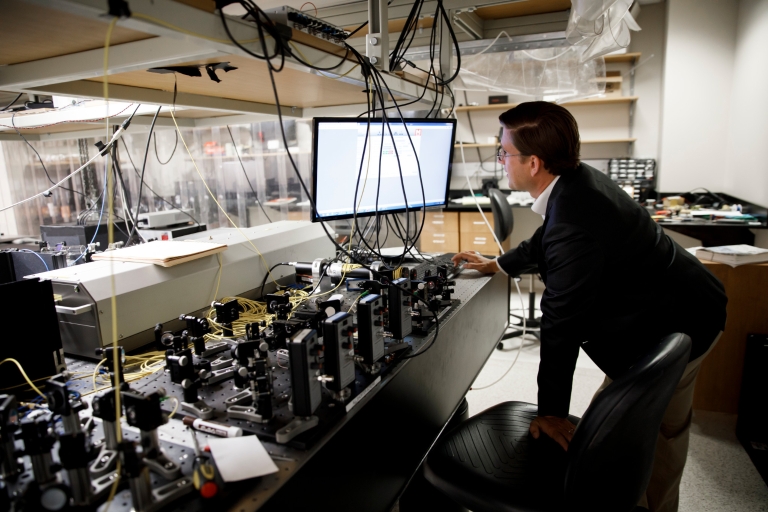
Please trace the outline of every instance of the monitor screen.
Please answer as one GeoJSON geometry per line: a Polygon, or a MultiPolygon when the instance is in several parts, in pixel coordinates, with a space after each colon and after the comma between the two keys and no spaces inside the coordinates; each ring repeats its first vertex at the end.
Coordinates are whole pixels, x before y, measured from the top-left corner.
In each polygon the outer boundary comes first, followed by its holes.
{"type": "Polygon", "coordinates": [[[379,119],[368,119],[350,118],[314,118],[313,190],[315,206],[312,221],[318,221],[351,218],[356,210],[358,216],[369,216],[377,213],[393,213],[405,211],[407,198],[407,209],[445,206],[447,202],[456,127],[456,119],[405,119],[405,127],[402,120],[390,118],[388,126],[379,119]],[[355,190],[357,186],[357,205],[355,209],[355,190]]]}

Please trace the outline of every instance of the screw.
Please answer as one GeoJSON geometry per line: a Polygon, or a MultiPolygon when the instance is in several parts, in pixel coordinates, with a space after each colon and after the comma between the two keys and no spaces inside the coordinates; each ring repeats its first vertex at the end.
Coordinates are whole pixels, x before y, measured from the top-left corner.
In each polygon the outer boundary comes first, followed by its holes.
{"type": "Polygon", "coordinates": [[[378,60],[378,58],[374,56],[369,58],[370,62],[370,63],[374,65],[377,64],[378,60]]]}
{"type": "Polygon", "coordinates": [[[370,39],[370,41],[371,45],[376,46],[378,43],[379,42],[377,38],[375,37],[374,37],[370,39]]]}

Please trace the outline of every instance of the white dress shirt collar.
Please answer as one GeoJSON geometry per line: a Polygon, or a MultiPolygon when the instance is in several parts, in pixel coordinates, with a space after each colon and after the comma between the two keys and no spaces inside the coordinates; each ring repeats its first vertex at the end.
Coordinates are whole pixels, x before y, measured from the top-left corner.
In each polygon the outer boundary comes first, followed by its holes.
{"type": "Polygon", "coordinates": [[[560,177],[558,174],[552,181],[549,185],[540,195],[535,201],[531,207],[532,211],[540,215],[541,215],[543,219],[546,215],[547,207],[549,198],[552,191],[560,177]]]}

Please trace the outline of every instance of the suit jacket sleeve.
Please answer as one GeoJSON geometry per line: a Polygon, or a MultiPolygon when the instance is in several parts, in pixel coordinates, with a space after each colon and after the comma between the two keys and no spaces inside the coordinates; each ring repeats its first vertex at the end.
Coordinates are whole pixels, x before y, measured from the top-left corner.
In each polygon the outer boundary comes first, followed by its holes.
{"type": "Polygon", "coordinates": [[[539,227],[530,239],[520,243],[518,247],[507,252],[497,258],[497,264],[507,275],[515,277],[521,274],[533,272],[537,269],[538,263],[541,259],[541,249],[542,227],[539,227]]]}
{"type": "Polygon", "coordinates": [[[587,327],[596,320],[595,313],[598,303],[597,293],[604,263],[603,247],[584,229],[578,226],[558,222],[547,228],[542,248],[547,269],[546,289],[541,302],[543,316],[541,326],[541,358],[538,376],[539,394],[539,416],[568,417],[573,375],[581,341],[586,341],[587,327]]]}

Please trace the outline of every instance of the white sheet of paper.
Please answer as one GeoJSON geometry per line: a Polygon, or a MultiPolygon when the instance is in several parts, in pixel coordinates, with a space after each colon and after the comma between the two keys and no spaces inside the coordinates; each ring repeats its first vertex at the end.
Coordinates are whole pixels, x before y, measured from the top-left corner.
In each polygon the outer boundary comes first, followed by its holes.
{"type": "Polygon", "coordinates": [[[225,482],[234,482],[278,472],[279,470],[257,437],[252,435],[240,437],[209,439],[208,445],[217,467],[222,477],[225,482]]]}

